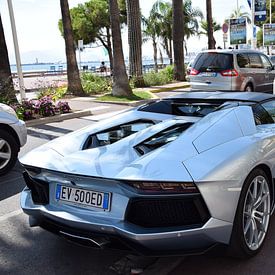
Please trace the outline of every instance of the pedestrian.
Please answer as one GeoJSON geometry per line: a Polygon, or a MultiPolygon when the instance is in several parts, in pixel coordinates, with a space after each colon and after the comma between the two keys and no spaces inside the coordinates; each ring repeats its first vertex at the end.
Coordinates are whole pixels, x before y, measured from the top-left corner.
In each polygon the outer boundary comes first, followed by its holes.
{"type": "Polygon", "coordinates": [[[100,68],[100,72],[106,72],[107,70],[106,65],[105,67],[105,62],[103,61],[102,60],[100,68]]]}

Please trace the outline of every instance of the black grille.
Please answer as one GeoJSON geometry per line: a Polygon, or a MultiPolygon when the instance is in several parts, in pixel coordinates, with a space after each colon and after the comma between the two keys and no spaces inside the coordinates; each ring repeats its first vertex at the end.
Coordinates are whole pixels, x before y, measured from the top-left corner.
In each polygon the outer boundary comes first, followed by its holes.
{"type": "Polygon", "coordinates": [[[128,209],[126,215],[126,220],[131,223],[147,228],[160,227],[187,226],[201,226],[208,220],[210,216],[207,208],[201,196],[199,194],[194,196],[187,196],[179,198],[137,198],[133,199],[129,202],[128,209]]]}
{"type": "Polygon", "coordinates": [[[37,179],[35,179],[29,176],[30,175],[26,172],[23,172],[23,176],[27,186],[31,191],[32,199],[34,203],[39,204],[48,204],[49,202],[49,184],[45,181],[37,179]]]}

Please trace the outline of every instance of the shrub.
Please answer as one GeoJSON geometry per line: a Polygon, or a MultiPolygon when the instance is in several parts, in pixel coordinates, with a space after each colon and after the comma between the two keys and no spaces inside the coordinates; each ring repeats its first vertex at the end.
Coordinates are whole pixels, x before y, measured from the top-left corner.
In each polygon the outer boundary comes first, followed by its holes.
{"type": "Polygon", "coordinates": [[[39,99],[40,99],[46,96],[50,96],[54,102],[62,98],[66,95],[67,91],[67,86],[62,86],[60,87],[51,87],[43,89],[41,89],[37,97],[39,99]]]}
{"type": "Polygon", "coordinates": [[[112,83],[110,78],[98,76],[92,73],[86,72],[84,73],[82,73],[81,78],[84,91],[88,94],[99,94],[106,93],[111,91],[112,83]]]}
{"type": "Polygon", "coordinates": [[[167,66],[167,67],[163,69],[157,73],[156,72],[152,72],[145,74],[144,73],[144,78],[145,86],[149,87],[150,86],[161,85],[169,83],[173,81],[173,66],[167,66]]]}
{"type": "Polygon", "coordinates": [[[60,101],[55,105],[51,97],[52,96],[45,96],[41,98],[36,100],[24,100],[21,104],[17,104],[13,105],[12,106],[16,113],[19,119],[25,120],[29,120],[34,118],[37,117],[45,117],[52,116],[59,113],[61,114],[70,112],[71,108],[69,106],[68,102],[60,101]]]}

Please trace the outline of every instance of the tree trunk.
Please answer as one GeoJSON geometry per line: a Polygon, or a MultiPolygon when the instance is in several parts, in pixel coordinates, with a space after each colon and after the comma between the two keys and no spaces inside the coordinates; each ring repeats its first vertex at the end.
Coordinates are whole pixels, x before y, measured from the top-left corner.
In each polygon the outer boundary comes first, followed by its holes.
{"type": "Polygon", "coordinates": [[[128,32],[129,54],[129,75],[135,78],[135,83],[137,87],[144,87],[144,81],[142,73],[142,46],[141,23],[141,15],[140,11],[139,0],[126,0],[127,16],[128,32]]]}
{"type": "Polygon", "coordinates": [[[74,94],[74,95],[81,96],[85,95],[85,94],[82,87],[78,68],[76,58],[73,36],[71,21],[69,9],[68,0],[60,0],[60,4],[62,16],[62,19],[64,34],[66,52],[67,66],[68,89],[69,93],[70,92],[74,94]]]}
{"type": "Polygon", "coordinates": [[[185,79],[184,58],[183,45],[184,33],[183,26],[184,28],[183,15],[183,1],[181,0],[174,0],[172,1],[173,23],[173,41],[174,63],[174,79],[180,81],[186,80],[185,79]]]}
{"type": "Polygon", "coordinates": [[[154,62],[155,72],[158,72],[158,68],[157,53],[157,44],[155,39],[153,39],[153,48],[154,58],[154,62]]]}
{"type": "Polygon", "coordinates": [[[110,69],[112,73],[113,70],[113,59],[112,48],[111,35],[110,28],[106,28],[107,38],[107,47],[108,47],[107,49],[109,57],[110,65],[110,69]]]}
{"type": "Polygon", "coordinates": [[[173,59],[172,46],[172,41],[173,40],[169,39],[169,47],[168,54],[170,61],[170,65],[174,64],[173,63],[173,59]]]}
{"type": "Polygon", "coordinates": [[[162,67],[163,69],[163,62],[164,64],[163,57],[163,56],[161,48],[159,48],[160,58],[161,69],[162,67]]]}
{"type": "Polygon", "coordinates": [[[127,76],[123,52],[122,48],[121,31],[120,27],[119,10],[117,0],[109,0],[110,19],[111,23],[112,34],[113,54],[113,81],[112,94],[115,96],[132,96],[132,91],[129,84],[127,76]]]}
{"type": "Polygon", "coordinates": [[[0,102],[2,102],[11,103],[16,101],[15,91],[13,85],[11,72],[8,54],[6,43],[5,39],[3,25],[2,26],[1,14],[0,16],[0,102]]]}
{"type": "Polygon", "coordinates": [[[206,4],[207,20],[208,27],[207,31],[208,39],[208,49],[215,49],[215,45],[216,43],[214,39],[213,30],[213,26],[212,9],[212,5],[211,0],[206,0],[206,4]]]}

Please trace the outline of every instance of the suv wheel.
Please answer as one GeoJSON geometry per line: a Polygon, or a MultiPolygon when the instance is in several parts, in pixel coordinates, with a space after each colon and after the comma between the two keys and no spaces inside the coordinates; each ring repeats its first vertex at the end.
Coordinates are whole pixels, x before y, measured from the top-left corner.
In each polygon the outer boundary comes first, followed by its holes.
{"type": "Polygon", "coordinates": [[[18,154],[18,146],[13,136],[9,133],[5,131],[1,130],[0,131],[0,175],[2,175],[6,173],[11,169],[12,169],[16,162],[18,154]]]}
{"type": "Polygon", "coordinates": [[[245,87],[244,91],[249,92],[253,92],[253,88],[251,84],[249,84],[245,87]]]}

